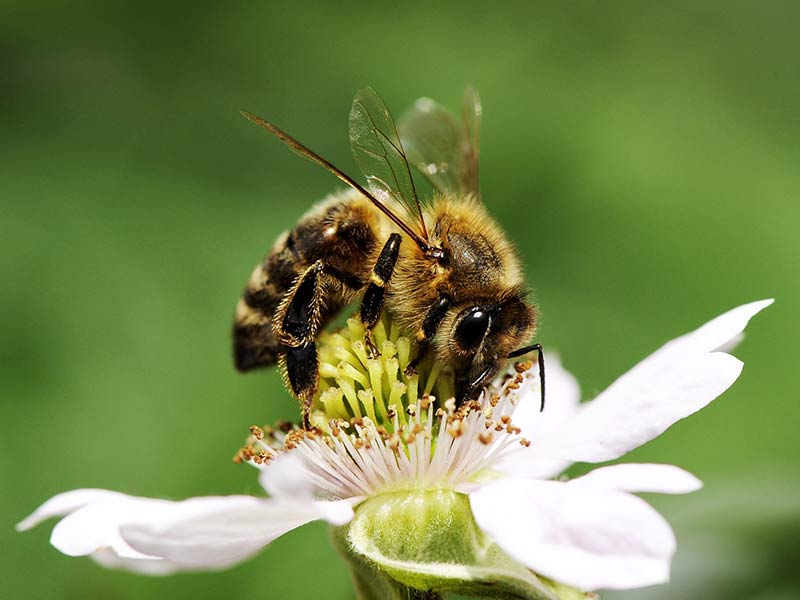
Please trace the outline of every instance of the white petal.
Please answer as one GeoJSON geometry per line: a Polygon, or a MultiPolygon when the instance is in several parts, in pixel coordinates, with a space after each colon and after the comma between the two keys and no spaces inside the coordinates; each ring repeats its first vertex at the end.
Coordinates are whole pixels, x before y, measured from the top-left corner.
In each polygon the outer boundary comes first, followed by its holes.
{"type": "Polygon", "coordinates": [[[682,494],[697,491],[702,487],[702,482],[692,474],[676,466],[667,464],[629,464],[612,465],[595,469],[587,474],[570,481],[569,485],[587,485],[595,488],[617,490],[631,492],[653,492],[673,494],[682,494]]]}
{"type": "Polygon", "coordinates": [[[738,378],[743,364],[731,355],[712,351],[737,337],[751,317],[773,301],[766,300],[742,306],[720,316],[694,332],[672,341],[634,367],[593,400],[583,405],[575,416],[535,440],[531,450],[534,456],[589,462],[602,462],[614,459],[658,436],[674,423],[704,407],[728,388],[738,378]]]}
{"type": "MultiPolygon", "coordinates": [[[[122,524],[120,528],[123,538],[135,549],[146,554],[165,558],[184,567],[192,568],[217,569],[226,568],[250,557],[271,541],[297,527],[325,516],[329,502],[305,502],[301,500],[263,499],[241,496],[240,497],[196,498],[172,504],[165,510],[161,510],[137,522],[122,524]]],[[[338,503],[344,510],[338,514],[339,521],[352,518],[352,509],[345,503],[338,503]]]]}
{"type": "Polygon", "coordinates": [[[532,378],[525,381],[519,392],[520,399],[513,415],[513,422],[523,430],[523,435],[533,441],[545,432],[553,429],[574,415],[578,410],[580,399],[580,390],[577,380],[563,366],[558,354],[548,352],[545,357],[546,367],[546,405],[541,411],[541,399],[538,378],[532,378]]]}
{"type": "Polygon", "coordinates": [[[642,499],[624,492],[598,489],[554,481],[506,479],[492,482],[469,496],[477,524],[507,553],[537,573],[584,590],[635,588],[668,581],[670,562],[675,550],[675,538],[667,522],[642,499]]]}
{"type": "Polygon", "coordinates": [[[53,529],[50,540],[52,545],[65,554],[72,556],[85,556],[106,548],[111,549],[116,555],[127,558],[152,558],[131,548],[120,535],[119,528],[120,524],[132,519],[145,518],[165,505],[167,501],[132,497],[120,494],[119,496],[86,504],[66,516],[53,529]]]}
{"type": "MultiPolygon", "coordinates": [[[[540,410],[540,390],[537,378],[527,379],[519,391],[519,401],[513,415],[513,423],[522,430],[522,436],[535,442],[549,431],[556,430],[576,414],[579,408],[580,390],[577,380],[564,368],[558,354],[549,352],[545,354],[546,372],[546,404],[544,410],[540,410]]],[[[510,476],[546,479],[558,475],[571,465],[573,461],[543,457],[531,452],[532,448],[515,445],[508,448],[493,469],[510,476]]]]}
{"type": "Polygon", "coordinates": [[[259,474],[259,481],[270,496],[275,497],[313,499],[315,490],[312,483],[312,479],[308,474],[305,463],[298,452],[283,453],[263,466],[259,474]]]}
{"type": "Polygon", "coordinates": [[[767,299],[753,302],[734,308],[710,321],[698,329],[668,343],[649,358],[654,358],[661,352],[673,351],[679,345],[682,352],[691,350],[703,352],[711,352],[727,346],[733,341],[738,342],[750,319],[762,310],[773,303],[775,299],[767,299]]]}
{"type": "Polygon", "coordinates": [[[104,548],[93,553],[90,558],[99,564],[109,569],[122,570],[144,575],[157,576],[169,575],[183,570],[177,565],[164,559],[154,558],[125,558],[118,555],[110,548],[104,548]]]}
{"type": "Polygon", "coordinates": [[[103,565],[140,572],[158,574],[184,570],[226,568],[249,557],[278,536],[310,521],[322,518],[336,524],[346,523],[352,516],[352,506],[358,499],[333,502],[256,498],[248,496],[208,497],[190,499],[180,502],[133,497],[103,490],[78,490],[52,498],[19,526],[29,527],[48,517],[66,515],[53,529],[50,542],[63,553],[74,556],[90,555],[103,565]]]}
{"type": "Polygon", "coordinates": [[[27,531],[45,520],[54,517],[67,515],[88,504],[108,500],[126,498],[128,497],[122,493],[101,489],[78,489],[59,494],[49,499],[33,513],[16,525],[16,531],[27,531]]]}

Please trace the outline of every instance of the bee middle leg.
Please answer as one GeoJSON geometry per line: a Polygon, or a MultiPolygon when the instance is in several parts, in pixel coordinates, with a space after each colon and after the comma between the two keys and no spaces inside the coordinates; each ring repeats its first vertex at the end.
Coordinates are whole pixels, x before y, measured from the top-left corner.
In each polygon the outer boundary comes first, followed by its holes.
{"type": "Polygon", "coordinates": [[[366,330],[365,337],[365,343],[370,354],[373,358],[381,355],[372,339],[371,332],[379,320],[385,299],[386,291],[398,258],[401,239],[400,233],[392,233],[383,247],[370,276],[370,281],[363,296],[360,307],[360,319],[366,330]]]}

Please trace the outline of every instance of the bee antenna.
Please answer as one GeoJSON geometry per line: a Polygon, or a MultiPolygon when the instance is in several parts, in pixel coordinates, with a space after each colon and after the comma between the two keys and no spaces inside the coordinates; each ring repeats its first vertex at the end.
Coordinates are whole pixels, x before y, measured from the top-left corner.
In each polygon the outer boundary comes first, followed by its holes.
{"type": "Polygon", "coordinates": [[[289,147],[292,151],[300,156],[318,164],[327,170],[343,182],[363,195],[385,214],[427,254],[434,253],[439,249],[431,246],[428,242],[415,232],[399,217],[357,182],[334,165],[268,121],[244,110],[240,110],[242,116],[264,129],[276,137],[289,147]]]}
{"type": "Polygon", "coordinates": [[[540,380],[541,399],[540,412],[544,411],[545,403],[545,367],[543,349],[542,344],[536,343],[519,349],[512,352],[508,355],[509,360],[526,354],[533,351],[537,351],[538,355],[538,364],[540,380]]]}

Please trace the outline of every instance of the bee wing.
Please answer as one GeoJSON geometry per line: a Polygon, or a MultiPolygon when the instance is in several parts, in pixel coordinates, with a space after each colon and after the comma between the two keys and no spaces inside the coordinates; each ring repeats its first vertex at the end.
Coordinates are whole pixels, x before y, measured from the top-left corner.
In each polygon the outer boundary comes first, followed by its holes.
{"type": "Polygon", "coordinates": [[[451,112],[429,98],[420,98],[401,118],[399,124],[400,135],[411,163],[440,191],[463,194],[470,193],[478,197],[478,168],[480,121],[482,110],[479,96],[474,88],[468,87],[465,92],[462,116],[460,120],[451,112]]]}
{"type": "Polygon", "coordinates": [[[422,216],[421,206],[413,180],[409,163],[394,121],[387,107],[372,87],[368,87],[357,92],[353,102],[350,114],[350,140],[353,157],[366,178],[372,192],[379,201],[386,202],[392,199],[400,205],[405,207],[412,222],[417,221],[421,237],[427,241],[428,237],[422,216]]]}
{"type": "Polygon", "coordinates": [[[294,152],[300,156],[318,164],[330,172],[343,182],[359,192],[370,201],[403,231],[426,253],[431,253],[432,258],[437,256],[436,249],[430,246],[426,236],[421,235],[407,224],[405,220],[397,215],[383,202],[379,200],[352,178],[328,161],[270,122],[247,111],[241,111],[243,116],[276,137],[284,143],[294,152]]]}

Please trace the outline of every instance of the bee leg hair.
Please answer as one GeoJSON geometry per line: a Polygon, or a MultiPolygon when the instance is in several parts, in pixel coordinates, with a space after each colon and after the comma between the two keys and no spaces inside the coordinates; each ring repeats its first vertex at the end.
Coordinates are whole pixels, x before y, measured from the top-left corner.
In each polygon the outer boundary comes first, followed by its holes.
{"type": "Polygon", "coordinates": [[[281,318],[275,322],[280,324],[280,329],[276,332],[282,344],[279,359],[287,381],[293,393],[303,403],[303,421],[306,428],[310,427],[309,416],[312,401],[318,385],[318,357],[315,342],[315,337],[322,320],[321,315],[323,304],[324,284],[323,263],[320,259],[298,277],[283,301],[279,313],[281,318]]]}

